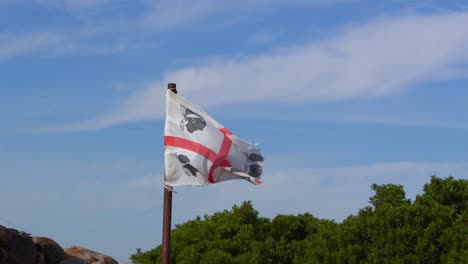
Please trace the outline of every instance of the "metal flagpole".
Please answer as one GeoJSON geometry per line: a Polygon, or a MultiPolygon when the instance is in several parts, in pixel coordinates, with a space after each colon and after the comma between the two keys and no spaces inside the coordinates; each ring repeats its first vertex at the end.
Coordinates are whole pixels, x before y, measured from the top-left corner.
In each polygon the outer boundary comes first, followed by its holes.
{"type": "MultiPolygon", "coordinates": [[[[162,264],[170,264],[170,248],[171,226],[172,204],[172,190],[168,190],[164,185],[164,197],[163,216],[163,220],[162,253],[162,264]]],[[[167,89],[173,91],[171,92],[177,93],[176,87],[176,83],[168,83],[168,87],[167,89]]],[[[166,179],[166,175],[164,175],[164,179],[166,179]]]]}

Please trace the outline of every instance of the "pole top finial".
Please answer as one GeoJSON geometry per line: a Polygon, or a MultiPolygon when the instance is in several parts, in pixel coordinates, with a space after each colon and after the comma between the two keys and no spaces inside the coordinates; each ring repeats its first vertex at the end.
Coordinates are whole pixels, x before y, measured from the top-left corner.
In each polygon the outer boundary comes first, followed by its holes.
{"type": "Polygon", "coordinates": [[[166,88],[177,94],[176,84],[174,83],[168,83],[168,88],[166,88]]]}

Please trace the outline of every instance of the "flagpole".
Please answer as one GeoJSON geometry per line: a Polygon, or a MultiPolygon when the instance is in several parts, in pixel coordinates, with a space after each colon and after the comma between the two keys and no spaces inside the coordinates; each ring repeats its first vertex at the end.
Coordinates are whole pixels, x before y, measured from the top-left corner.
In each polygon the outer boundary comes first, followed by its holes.
{"type": "MultiPolygon", "coordinates": [[[[171,227],[172,203],[172,190],[168,190],[164,185],[164,198],[163,213],[163,217],[162,252],[162,264],[170,264],[170,249],[171,227]]],[[[168,87],[167,89],[175,93],[177,93],[176,87],[176,83],[168,83],[168,87]]],[[[166,175],[164,175],[164,180],[166,180],[166,175]]]]}

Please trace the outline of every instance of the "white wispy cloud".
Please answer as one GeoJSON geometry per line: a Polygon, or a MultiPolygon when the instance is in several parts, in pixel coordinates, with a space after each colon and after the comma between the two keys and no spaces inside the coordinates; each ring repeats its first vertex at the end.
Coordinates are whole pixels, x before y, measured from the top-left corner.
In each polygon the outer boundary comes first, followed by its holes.
{"type": "Polygon", "coordinates": [[[163,185],[163,176],[159,175],[148,175],[141,178],[138,178],[129,180],[128,185],[131,187],[145,187],[156,188],[161,186],[162,183],[163,185]]]}
{"type": "MultiPolygon", "coordinates": [[[[468,126],[465,122],[461,122],[423,118],[413,117],[407,115],[403,116],[391,115],[385,115],[373,113],[365,113],[335,112],[313,111],[301,111],[300,113],[296,112],[282,113],[265,112],[261,113],[253,113],[244,118],[247,119],[253,118],[254,119],[283,121],[307,121],[331,123],[375,124],[380,125],[415,127],[425,127],[448,128],[457,128],[466,129],[468,126]]],[[[235,113],[227,113],[226,116],[235,117],[235,113]]]]}
{"type": "Polygon", "coordinates": [[[249,42],[260,45],[263,44],[270,43],[281,35],[281,32],[276,32],[271,31],[267,32],[258,32],[249,37],[249,42]]]}
{"type": "Polygon", "coordinates": [[[212,15],[216,15],[235,12],[238,16],[247,11],[258,10],[286,5],[290,6],[295,5],[310,7],[314,7],[320,5],[329,5],[344,2],[348,2],[351,0],[331,0],[327,1],[321,0],[311,0],[307,1],[299,0],[249,0],[227,1],[195,0],[191,1],[175,0],[158,0],[149,2],[148,11],[140,20],[140,25],[148,30],[159,32],[192,25],[200,20],[204,19],[212,15]]]}
{"type": "Polygon", "coordinates": [[[30,52],[47,49],[56,46],[64,40],[64,36],[60,34],[51,32],[30,33],[26,34],[15,34],[4,32],[0,34],[0,59],[4,59],[24,54],[30,52]]]}
{"type": "Polygon", "coordinates": [[[167,82],[176,82],[186,97],[205,107],[238,102],[280,102],[285,103],[331,101],[388,96],[409,88],[414,84],[436,80],[458,78],[459,74],[447,74],[459,71],[464,72],[468,61],[468,26],[468,13],[445,13],[434,15],[414,15],[395,17],[386,17],[373,20],[367,24],[349,27],[337,36],[292,47],[285,47],[266,53],[233,58],[214,59],[206,63],[167,72],[162,79],[132,95],[112,111],[81,122],[55,127],[54,130],[92,130],[129,122],[141,121],[161,117],[164,110],[164,88],[167,82]]]}
{"type": "Polygon", "coordinates": [[[154,1],[149,10],[141,19],[141,25],[148,29],[158,31],[163,31],[171,29],[201,18],[215,12],[220,9],[225,2],[199,1],[193,1],[189,2],[185,1],[154,1]]]}
{"type": "MultiPolygon", "coordinates": [[[[160,33],[178,29],[188,25],[194,25],[213,15],[218,15],[226,13],[237,15],[241,14],[247,10],[259,10],[263,8],[272,8],[284,4],[306,6],[312,6],[349,1],[343,0],[325,1],[321,0],[307,1],[287,1],[283,0],[267,1],[255,1],[247,0],[227,2],[220,2],[207,0],[185,1],[167,1],[163,0],[153,1],[136,1],[135,5],[144,7],[142,11],[131,15],[123,13],[125,6],[124,1],[97,0],[33,0],[29,1],[23,0],[5,0],[0,2],[0,6],[7,7],[20,7],[37,6],[56,9],[54,11],[65,12],[73,17],[78,23],[74,28],[70,28],[65,32],[59,30],[53,25],[46,25],[41,33],[28,31],[30,27],[23,28],[23,34],[0,33],[0,59],[26,54],[35,51],[45,51],[55,55],[79,55],[83,54],[104,55],[119,53],[129,49],[145,45],[143,41],[134,39],[150,38],[160,33]],[[116,14],[118,18],[109,14],[109,10],[116,14]],[[103,41],[103,34],[108,38],[103,41]]],[[[22,21],[14,21],[20,25],[22,25],[22,21]]]]}
{"type": "Polygon", "coordinates": [[[290,214],[309,212],[318,217],[341,220],[351,214],[356,214],[358,210],[368,205],[368,199],[374,194],[370,187],[373,184],[400,184],[404,186],[408,198],[414,199],[416,195],[422,193],[424,184],[429,182],[432,175],[443,178],[452,175],[458,178],[467,178],[468,164],[456,163],[408,162],[380,162],[377,163],[336,167],[302,168],[291,169],[267,168],[264,174],[264,184],[257,186],[251,186],[243,181],[231,181],[204,188],[184,187],[176,188],[177,193],[175,197],[185,197],[178,205],[184,208],[191,208],[181,213],[176,213],[175,217],[184,217],[184,221],[199,215],[207,214],[226,209],[233,204],[239,204],[246,200],[252,200],[255,207],[266,216],[272,217],[279,213],[290,214]],[[193,200],[204,201],[209,201],[210,206],[206,208],[206,204],[193,204],[193,200]],[[210,197],[217,197],[211,200],[210,197]]]}
{"type": "MultiPolygon", "coordinates": [[[[124,22],[120,21],[112,21],[113,19],[106,18],[98,19],[96,15],[106,11],[105,6],[111,2],[113,5],[117,5],[118,1],[100,0],[56,0],[52,1],[40,0],[22,1],[24,0],[17,0],[13,1],[0,1],[0,5],[4,8],[11,8],[14,13],[16,8],[20,10],[25,7],[30,7],[46,9],[51,8],[57,13],[66,13],[68,17],[74,17],[76,23],[65,30],[55,24],[37,23],[42,28],[35,28],[31,31],[31,26],[26,23],[23,20],[14,18],[7,22],[15,25],[14,29],[10,29],[0,32],[0,60],[24,55],[39,54],[47,56],[54,56],[58,55],[63,56],[88,54],[86,55],[108,55],[118,53],[127,48],[127,39],[116,37],[116,32],[120,32],[124,22]],[[101,37],[106,33],[109,39],[103,40],[101,37]]],[[[74,19],[69,19],[62,22],[65,25],[74,19]]]]}
{"type": "Polygon", "coordinates": [[[44,5],[53,6],[59,8],[64,8],[70,10],[75,10],[92,8],[99,7],[113,1],[109,0],[52,0],[54,1],[48,0],[33,0],[33,2],[44,5]]]}
{"type": "Polygon", "coordinates": [[[83,36],[81,31],[79,29],[77,36],[72,37],[69,34],[58,32],[19,33],[3,32],[0,33],[0,60],[3,60],[34,53],[38,54],[39,52],[44,55],[63,56],[76,55],[83,54],[103,56],[118,53],[122,51],[126,48],[126,43],[121,41],[110,41],[105,43],[91,44],[87,42],[95,36],[83,36]]]}
{"type": "Polygon", "coordinates": [[[77,9],[94,7],[103,5],[112,1],[108,0],[62,0],[64,1],[60,1],[68,8],[73,9],[77,9]]]}
{"type": "Polygon", "coordinates": [[[123,1],[119,0],[0,0],[0,6],[7,7],[13,7],[36,6],[41,6],[50,7],[54,8],[61,9],[71,12],[102,8],[105,4],[114,4],[123,1]]]}

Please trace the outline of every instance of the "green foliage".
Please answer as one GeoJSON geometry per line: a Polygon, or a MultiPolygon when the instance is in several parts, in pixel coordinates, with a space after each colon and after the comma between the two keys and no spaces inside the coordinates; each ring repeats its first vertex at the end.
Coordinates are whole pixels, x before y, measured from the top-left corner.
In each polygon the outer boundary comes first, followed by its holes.
{"type": "MultiPolygon", "coordinates": [[[[260,216],[249,201],[225,211],[216,213],[210,216],[200,217],[177,226],[172,232],[171,263],[250,263],[254,264],[275,263],[468,263],[468,181],[451,177],[443,179],[433,176],[430,182],[424,185],[424,192],[416,197],[414,203],[406,198],[403,186],[391,184],[375,185],[370,186],[376,192],[369,200],[371,206],[361,209],[357,215],[350,215],[342,223],[316,218],[308,213],[296,215],[278,215],[271,220],[260,216]]],[[[161,263],[161,245],[149,251],[143,253],[140,248],[131,258],[133,263],[144,264],[161,263]]]]}

